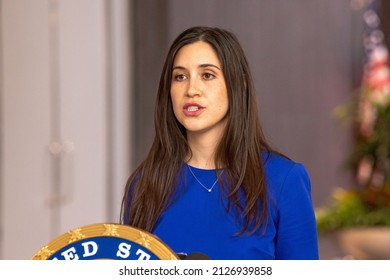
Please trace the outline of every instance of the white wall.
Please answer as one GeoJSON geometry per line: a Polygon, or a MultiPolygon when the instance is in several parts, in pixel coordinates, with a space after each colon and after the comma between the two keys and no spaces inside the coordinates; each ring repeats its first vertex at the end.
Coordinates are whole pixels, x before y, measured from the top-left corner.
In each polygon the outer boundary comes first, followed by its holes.
{"type": "Polygon", "coordinates": [[[59,235],[73,228],[94,223],[118,221],[121,196],[130,168],[130,142],[131,121],[129,107],[131,100],[131,36],[129,3],[125,0],[108,1],[100,0],[1,0],[0,5],[0,48],[1,140],[0,159],[1,163],[0,200],[0,259],[29,259],[43,246],[59,235]]]}

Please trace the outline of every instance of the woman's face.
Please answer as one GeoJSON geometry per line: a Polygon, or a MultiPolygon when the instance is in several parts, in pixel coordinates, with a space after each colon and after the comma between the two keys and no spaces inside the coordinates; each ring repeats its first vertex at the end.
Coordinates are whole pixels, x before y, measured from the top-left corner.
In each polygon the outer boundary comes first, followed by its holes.
{"type": "Polygon", "coordinates": [[[181,48],[174,59],[170,94],[172,101],[174,113],[177,119],[187,130],[187,136],[202,134],[206,133],[215,137],[220,137],[224,130],[227,122],[228,102],[227,90],[224,76],[222,70],[221,64],[213,48],[206,42],[199,41],[185,46],[181,48]]]}

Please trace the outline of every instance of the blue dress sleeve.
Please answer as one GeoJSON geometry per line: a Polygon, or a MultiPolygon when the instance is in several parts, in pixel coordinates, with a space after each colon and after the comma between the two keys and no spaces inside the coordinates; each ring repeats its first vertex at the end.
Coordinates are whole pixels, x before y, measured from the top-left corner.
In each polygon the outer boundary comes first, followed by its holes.
{"type": "Polygon", "coordinates": [[[319,259],[317,230],[315,217],[311,194],[311,185],[309,176],[304,166],[299,163],[295,163],[287,174],[277,196],[277,228],[275,244],[275,255],[276,259],[319,259]]]}

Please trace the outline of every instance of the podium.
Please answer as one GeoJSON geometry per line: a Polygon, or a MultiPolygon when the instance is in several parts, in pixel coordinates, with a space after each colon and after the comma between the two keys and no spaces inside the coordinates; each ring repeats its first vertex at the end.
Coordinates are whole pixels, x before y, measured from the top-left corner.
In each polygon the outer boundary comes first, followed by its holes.
{"type": "Polygon", "coordinates": [[[130,226],[119,224],[107,223],[96,224],[88,225],[73,229],[57,237],[41,248],[32,258],[34,260],[97,260],[101,259],[122,260],[180,260],[179,256],[174,253],[172,249],[157,237],[150,233],[130,226]]]}

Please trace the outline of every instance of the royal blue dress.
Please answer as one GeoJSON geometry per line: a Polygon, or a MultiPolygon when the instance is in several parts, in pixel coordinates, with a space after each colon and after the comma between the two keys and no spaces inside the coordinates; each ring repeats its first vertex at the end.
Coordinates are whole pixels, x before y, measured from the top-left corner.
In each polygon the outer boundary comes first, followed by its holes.
{"type": "Polygon", "coordinates": [[[211,187],[216,179],[216,170],[207,170],[191,167],[192,173],[187,165],[183,165],[178,184],[178,193],[175,200],[161,215],[153,232],[158,237],[177,253],[185,253],[200,252],[215,260],[234,259],[265,259],[318,259],[318,244],[315,218],[311,195],[311,188],[309,176],[302,164],[294,162],[278,155],[271,154],[265,162],[265,172],[267,180],[269,218],[265,233],[261,234],[261,229],[255,234],[236,235],[241,229],[232,213],[227,213],[225,208],[226,200],[220,198],[218,186],[215,186],[210,193],[195,179],[194,174],[204,186],[211,187]]]}

